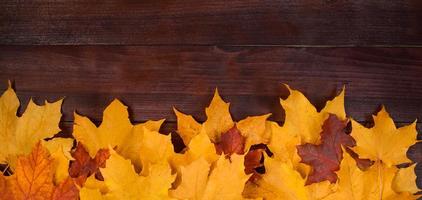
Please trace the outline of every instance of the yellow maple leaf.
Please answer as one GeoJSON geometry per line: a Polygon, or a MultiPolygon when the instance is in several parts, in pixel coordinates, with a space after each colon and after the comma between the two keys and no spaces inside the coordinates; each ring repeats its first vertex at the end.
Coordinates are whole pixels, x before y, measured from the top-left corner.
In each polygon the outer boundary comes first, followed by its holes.
{"type": "Polygon", "coordinates": [[[225,133],[236,124],[236,126],[246,141],[244,147],[246,151],[249,150],[249,147],[255,144],[267,144],[271,135],[267,122],[267,118],[271,115],[269,114],[248,117],[236,123],[232,119],[229,110],[230,103],[225,103],[220,96],[217,89],[216,90],[209,106],[205,109],[206,113],[207,119],[202,125],[195,120],[192,116],[184,114],[175,109],[174,108],[177,118],[178,133],[181,137],[186,145],[188,145],[191,139],[200,133],[201,129],[205,129],[205,132],[213,143],[218,143],[222,134],[225,133]]]}
{"type": "Polygon", "coordinates": [[[46,101],[44,106],[38,106],[31,99],[24,113],[20,118],[16,116],[17,111],[20,104],[15,92],[11,87],[10,81],[9,86],[0,98],[0,142],[2,146],[0,153],[0,164],[8,164],[12,170],[15,168],[17,158],[21,155],[28,155],[37,142],[42,139],[49,138],[53,136],[61,130],[58,126],[61,116],[60,108],[61,110],[62,99],[53,103],[49,103],[46,101]]]}
{"type": "Polygon", "coordinates": [[[163,120],[155,121],[149,121],[143,124],[132,125],[129,119],[129,115],[126,106],[122,104],[119,100],[115,99],[104,111],[103,120],[99,128],[86,117],[81,116],[76,113],[75,114],[74,128],[73,135],[77,141],[82,143],[88,151],[90,156],[94,157],[98,150],[110,147],[114,148],[123,156],[132,160],[136,168],[140,168],[142,165],[141,161],[139,157],[140,153],[140,148],[143,136],[144,127],[153,131],[157,131],[163,122],[163,120]]]}
{"type": "Polygon", "coordinates": [[[374,126],[371,128],[367,128],[352,119],[352,131],[351,135],[356,141],[356,145],[353,149],[359,156],[360,158],[369,159],[375,161],[381,161],[389,167],[393,165],[396,165],[412,161],[407,158],[406,153],[410,146],[416,143],[416,138],[417,134],[416,127],[416,121],[409,125],[397,129],[393,121],[387,112],[384,107],[383,107],[379,113],[375,116],[373,116],[374,122],[374,126]]]}
{"type": "Polygon", "coordinates": [[[175,198],[182,199],[190,199],[192,200],[197,199],[201,199],[207,184],[208,177],[211,165],[203,158],[199,158],[186,166],[181,166],[181,178],[180,183],[175,190],[170,190],[170,195],[175,198]]]}
{"type": "Polygon", "coordinates": [[[173,155],[170,162],[171,162],[172,166],[178,170],[179,173],[180,166],[184,166],[189,164],[194,161],[202,157],[210,164],[217,160],[219,157],[217,153],[214,145],[210,140],[208,136],[205,132],[205,128],[201,128],[201,130],[199,134],[193,137],[187,147],[183,153],[183,154],[179,153],[173,155]]]}
{"type": "Polygon", "coordinates": [[[297,149],[296,146],[301,144],[301,140],[300,136],[291,132],[285,132],[283,128],[279,126],[276,122],[270,122],[271,136],[270,141],[268,145],[269,148],[273,154],[274,159],[284,162],[288,163],[292,163],[295,169],[301,169],[298,171],[309,171],[310,167],[302,163],[300,163],[301,159],[297,153],[297,149]]]}
{"type": "Polygon", "coordinates": [[[243,193],[245,197],[252,198],[274,199],[287,200],[300,200],[315,199],[313,200],[323,199],[334,191],[334,186],[329,181],[325,181],[305,186],[306,178],[303,178],[299,172],[295,170],[292,164],[288,162],[281,161],[277,159],[266,156],[265,155],[264,164],[266,171],[260,178],[254,181],[249,181],[246,185],[243,193]]]}
{"type": "Polygon", "coordinates": [[[253,198],[263,197],[265,199],[295,200],[306,200],[311,198],[307,189],[305,186],[305,179],[295,170],[294,170],[292,165],[287,163],[276,160],[270,157],[266,156],[264,161],[264,165],[266,170],[265,174],[263,174],[261,179],[259,179],[255,182],[249,182],[246,187],[244,194],[246,197],[253,198]]]}
{"type": "Polygon", "coordinates": [[[48,150],[51,156],[54,160],[54,165],[53,163],[55,175],[55,183],[57,184],[65,180],[69,175],[69,161],[73,159],[70,153],[70,151],[73,145],[73,139],[71,138],[53,138],[52,140],[46,141],[42,141],[42,145],[48,150]]]}
{"type": "Polygon", "coordinates": [[[222,98],[220,96],[217,89],[216,88],[214,96],[210,104],[205,110],[207,118],[203,125],[209,137],[214,143],[218,142],[220,137],[222,133],[226,132],[235,125],[233,121],[230,113],[229,110],[230,103],[228,103],[224,102],[222,98]]]}
{"type": "Polygon", "coordinates": [[[321,127],[323,123],[328,117],[329,113],[337,115],[341,120],[345,120],[346,116],[344,106],[344,87],[340,94],[332,100],[327,102],[324,108],[319,112],[316,109],[302,93],[296,90],[291,89],[288,85],[285,85],[290,92],[290,94],[288,98],[284,100],[280,99],[280,103],[285,111],[285,118],[283,126],[283,131],[291,135],[300,135],[302,143],[307,143],[318,144],[320,137],[321,127]]]}
{"type": "Polygon", "coordinates": [[[177,118],[177,133],[179,134],[183,141],[185,145],[188,145],[193,137],[197,135],[200,132],[202,125],[195,120],[191,115],[187,115],[179,111],[175,108],[173,108],[177,118]]]}
{"type": "Polygon", "coordinates": [[[147,173],[148,171],[144,169],[148,169],[150,165],[157,164],[167,164],[170,158],[175,154],[172,142],[171,141],[171,135],[164,135],[159,133],[155,131],[151,131],[144,127],[143,134],[143,138],[140,143],[140,159],[142,163],[143,168],[142,173],[144,175],[148,175],[147,173]]]}
{"type": "Polygon", "coordinates": [[[79,196],[80,200],[103,200],[108,199],[108,198],[102,195],[99,189],[91,189],[86,187],[82,187],[79,192],[79,196]]]}
{"type": "Polygon", "coordinates": [[[253,144],[267,144],[271,136],[271,132],[267,131],[269,124],[270,123],[266,123],[268,117],[272,114],[264,114],[266,115],[248,117],[236,123],[236,126],[239,130],[242,136],[246,137],[245,147],[246,152],[253,144]]]}
{"type": "Polygon", "coordinates": [[[333,193],[327,196],[324,200],[346,199],[357,200],[390,199],[401,199],[397,197],[404,197],[412,199],[416,199],[416,197],[407,192],[401,193],[397,193],[392,189],[393,179],[398,169],[394,166],[389,167],[381,162],[377,162],[364,172],[358,168],[355,161],[349,154],[344,151],[340,169],[337,173],[338,177],[337,190],[333,193]]]}
{"type": "Polygon", "coordinates": [[[409,167],[399,169],[398,173],[395,176],[393,180],[393,186],[394,191],[399,193],[402,192],[417,193],[419,190],[416,183],[416,179],[417,177],[415,171],[416,164],[414,164],[409,167]]]}
{"type": "Polygon", "coordinates": [[[243,165],[244,159],[244,155],[232,155],[230,160],[225,158],[224,156],[220,156],[216,162],[214,167],[210,170],[210,164],[205,159],[201,158],[182,168],[181,171],[181,182],[177,188],[171,191],[172,197],[180,199],[200,200],[220,199],[235,200],[242,199],[242,192],[246,182],[250,176],[245,174],[243,165]],[[211,170],[210,174],[207,173],[211,170]]]}
{"type": "Polygon", "coordinates": [[[147,170],[148,170],[147,176],[143,176],[136,173],[133,166],[130,161],[117,154],[114,150],[110,150],[111,154],[110,158],[106,162],[106,168],[99,168],[104,177],[104,181],[110,191],[105,195],[111,199],[125,199],[129,200],[134,199],[170,199],[168,192],[175,178],[175,176],[171,174],[171,170],[169,165],[163,163],[150,165],[147,170]]]}
{"type": "Polygon", "coordinates": [[[95,175],[92,175],[88,177],[83,185],[84,186],[80,188],[79,193],[79,198],[82,200],[96,200],[109,199],[110,197],[103,195],[105,194],[109,192],[109,191],[104,181],[100,181],[95,178],[95,175]]]}

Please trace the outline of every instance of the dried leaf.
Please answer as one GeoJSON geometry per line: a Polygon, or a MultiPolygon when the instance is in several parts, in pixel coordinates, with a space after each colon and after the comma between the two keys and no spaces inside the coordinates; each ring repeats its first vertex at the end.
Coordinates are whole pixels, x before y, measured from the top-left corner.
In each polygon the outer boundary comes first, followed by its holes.
{"type": "Polygon", "coordinates": [[[20,104],[15,92],[11,87],[11,83],[9,81],[9,87],[0,98],[0,141],[1,145],[0,158],[0,164],[8,164],[13,171],[16,166],[16,162],[19,156],[28,155],[39,140],[52,137],[61,130],[58,126],[61,116],[60,108],[61,110],[62,99],[53,103],[48,103],[46,100],[44,106],[38,106],[31,99],[24,113],[20,118],[16,116],[17,111],[20,104]]]}
{"type": "Polygon", "coordinates": [[[383,107],[379,113],[375,116],[373,116],[375,125],[371,128],[367,128],[352,119],[352,131],[351,135],[356,141],[356,145],[353,149],[359,156],[360,158],[367,159],[374,161],[381,161],[389,167],[411,161],[407,158],[406,153],[410,146],[416,143],[416,138],[417,134],[416,127],[416,121],[409,125],[397,129],[393,121],[387,112],[384,107],[383,107]]]}
{"type": "Polygon", "coordinates": [[[321,144],[317,145],[311,144],[304,144],[298,146],[298,153],[302,159],[301,162],[308,164],[312,166],[312,170],[307,179],[306,185],[313,183],[321,182],[325,180],[335,183],[337,179],[337,174],[336,176],[335,171],[339,170],[339,166],[343,155],[342,149],[342,145],[350,147],[354,146],[355,142],[351,136],[346,134],[344,130],[346,126],[347,122],[339,119],[334,115],[330,114],[328,118],[324,123],[322,127],[321,140],[321,144]]]}

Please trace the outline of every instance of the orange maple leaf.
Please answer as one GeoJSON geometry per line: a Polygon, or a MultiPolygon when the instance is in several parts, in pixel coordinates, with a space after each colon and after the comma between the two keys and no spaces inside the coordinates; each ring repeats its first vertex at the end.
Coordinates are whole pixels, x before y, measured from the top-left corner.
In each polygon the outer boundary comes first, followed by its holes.
{"type": "Polygon", "coordinates": [[[56,200],[60,199],[69,200],[78,198],[78,189],[71,178],[68,178],[58,185],[54,185],[54,174],[53,159],[39,141],[29,155],[19,157],[17,163],[16,168],[13,175],[6,177],[2,175],[0,178],[0,190],[6,193],[0,199],[7,199],[11,200],[18,199],[40,199],[44,200],[47,199],[56,200]]]}

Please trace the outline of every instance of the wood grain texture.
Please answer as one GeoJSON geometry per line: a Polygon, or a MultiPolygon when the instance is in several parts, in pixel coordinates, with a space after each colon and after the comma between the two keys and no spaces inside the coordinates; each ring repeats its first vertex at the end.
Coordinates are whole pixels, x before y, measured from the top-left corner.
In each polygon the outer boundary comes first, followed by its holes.
{"type": "Polygon", "coordinates": [[[310,0],[288,1],[235,0],[229,1],[219,0],[211,1],[177,0],[148,0],[144,1],[124,0],[110,0],[106,1],[80,0],[57,1],[49,0],[32,0],[23,2],[16,0],[1,0],[0,5],[0,44],[102,44],[145,45],[279,45],[339,45],[368,46],[375,45],[418,46],[422,45],[422,4],[420,0],[384,1],[348,0],[330,0],[314,1],[310,0]]]}
{"type": "Polygon", "coordinates": [[[422,119],[422,49],[416,48],[291,48],[269,47],[200,47],[196,46],[186,47],[101,46],[0,46],[0,78],[3,82],[0,89],[5,89],[7,79],[15,80],[18,95],[25,101],[32,97],[39,102],[44,99],[53,100],[66,96],[63,107],[64,121],[72,121],[74,111],[100,121],[103,109],[114,98],[119,98],[129,106],[134,121],[165,118],[170,122],[175,122],[175,117],[172,111],[172,105],[186,113],[192,114],[200,121],[205,120],[204,108],[208,105],[216,86],[225,100],[231,102],[231,109],[234,119],[238,120],[250,115],[273,113],[271,120],[280,121],[284,120],[284,114],[279,104],[279,98],[288,97],[288,91],[281,83],[285,83],[302,91],[319,109],[323,107],[326,100],[330,99],[346,85],[346,107],[348,115],[359,121],[371,121],[370,115],[376,112],[383,103],[397,122],[412,122],[417,118],[422,119]]]}

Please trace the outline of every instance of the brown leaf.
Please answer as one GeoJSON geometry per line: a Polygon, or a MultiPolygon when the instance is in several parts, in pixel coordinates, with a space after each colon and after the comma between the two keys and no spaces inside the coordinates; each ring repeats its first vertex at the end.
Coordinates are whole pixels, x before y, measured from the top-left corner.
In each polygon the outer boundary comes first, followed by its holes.
{"type": "Polygon", "coordinates": [[[249,181],[255,181],[260,178],[261,178],[261,174],[258,169],[264,167],[263,162],[263,153],[265,152],[266,146],[262,144],[258,144],[260,145],[256,145],[252,146],[248,153],[245,156],[244,164],[245,168],[245,173],[248,174],[252,174],[252,175],[249,179],[249,181]]]}
{"type": "Polygon", "coordinates": [[[309,143],[297,146],[299,156],[301,157],[301,162],[312,166],[312,170],[308,178],[306,183],[307,185],[323,181],[328,180],[332,183],[336,182],[337,178],[335,171],[339,170],[339,166],[342,159],[342,145],[348,147],[354,146],[355,142],[351,136],[346,134],[344,130],[347,124],[347,121],[341,121],[336,115],[330,114],[328,118],[324,123],[322,127],[321,140],[321,144],[317,145],[309,143]]]}
{"type": "Polygon", "coordinates": [[[219,154],[223,153],[230,156],[231,155],[235,153],[238,154],[243,154],[244,152],[245,139],[235,125],[230,129],[226,132],[221,135],[221,137],[220,142],[216,144],[217,153],[219,154]]]}
{"type": "MultiPolygon", "coordinates": [[[[88,177],[93,174],[95,174],[95,177],[99,180],[103,180],[103,178],[99,170],[100,167],[104,168],[105,166],[106,161],[110,156],[109,150],[107,149],[100,149],[97,153],[94,158],[90,158],[89,154],[81,143],[78,143],[76,150],[72,152],[72,156],[75,160],[71,162],[70,169],[69,167],[69,172],[70,176],[74,178],[83,177],[88,177]]],[[[78,183],[83,182],[85,182],[79,180],[78,183]]]]}

